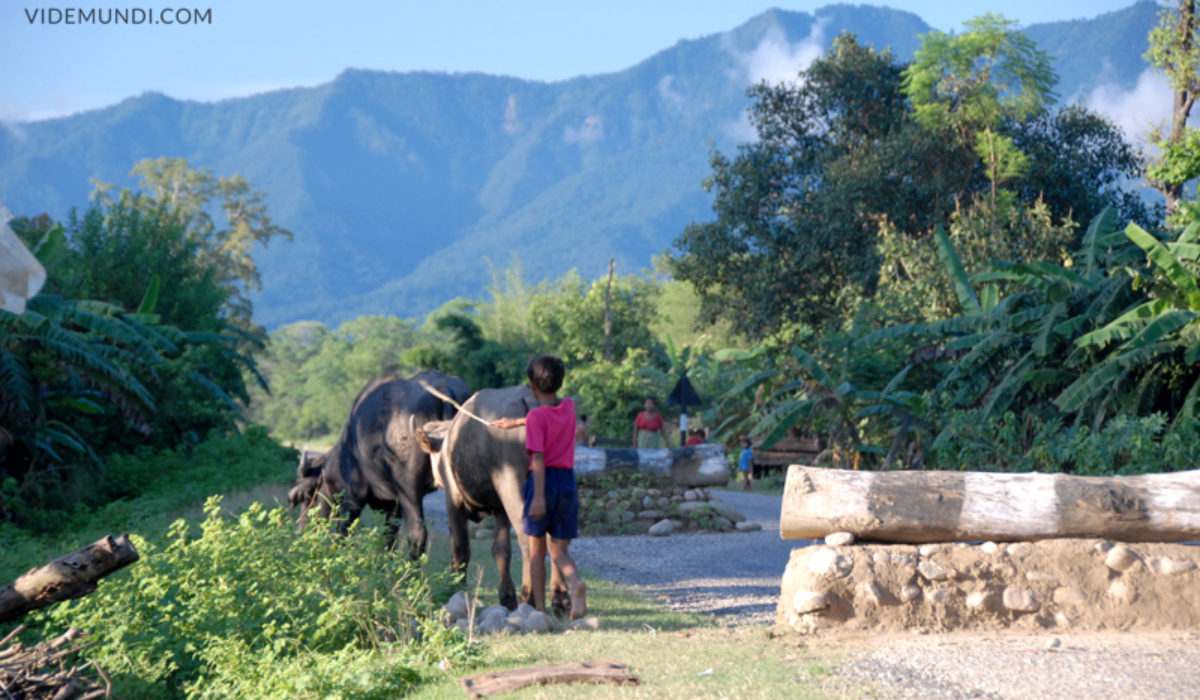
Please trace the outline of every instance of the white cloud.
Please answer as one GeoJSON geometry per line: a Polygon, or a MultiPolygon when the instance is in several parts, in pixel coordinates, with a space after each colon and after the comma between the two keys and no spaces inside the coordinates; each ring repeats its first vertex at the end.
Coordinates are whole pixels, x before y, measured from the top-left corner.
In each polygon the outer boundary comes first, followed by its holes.
{"type": "Polygon", "coordinates": [[[773,84],[796,81],[799,72],[808,68],[821,54],[824,48],[824,33],[829,20],[825,18],[819,18],[814,22],[808,36],[794,44],[788,41],[782,30],[774,26],[770,28],[751,52],[740,52],[730,49],[740,68],[740,77],[750,84],[756,84],[763,81],[773,84]]]}
{"type": "Polygon", "coordinates": [[[1128,142],[1141,146],[1148,146],[1145,136],[1152,126],[1167,122],[1171,116],[1173,100],[1173,92],[1163,75],[1152,69],[1146,69],[1139,77],[1133,89],[1126,91],[1114,84],[1104,84],[1094,89],[1084,102],[1090,108],[1104,115],[1122,129],[1128,142]]]}
{"type": "Polygon", "coordinates": [[[669,104],[678,106],[683,105],[685,99],[682,94],[673,89],[672,85],[675,79],[675,75],[666,75],[661,78],[657,84],[657,91],[661,99],[669,104]]]}
{"type": "Polygon", "coordinates": [[[602,118],[597,116],[587,116],[580,127],[568,126],[564,132],[564,141],[568,143],[582,143],[599,141],[603,137],[604,133],[602,118]]]}

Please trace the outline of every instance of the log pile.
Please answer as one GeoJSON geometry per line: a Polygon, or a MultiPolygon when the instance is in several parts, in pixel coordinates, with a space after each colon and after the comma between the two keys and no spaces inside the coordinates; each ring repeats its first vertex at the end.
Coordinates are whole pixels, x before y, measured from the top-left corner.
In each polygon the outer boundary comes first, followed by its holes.
{"type": "Polygon", "coordinates": [[[11,641],[25,628],[21,624],[0,642],[0,697],[28,700],[93,700],[110,697],[111,683],[100,668],[92,662],[77,663],[74,659],[75,655],[88,645],[76,643],[85,634],[74,628],[53,639],[30,646],[11,641]]]}
{"type": "MultiPolygon", "coordinates": [[[[87,633],[73,628],[53,639],[28,646],[15,640],[26,627],[21,624],[0,641],[0,700],[93,700],[110,697],[111,683],[101,669],[92,662],[78,662],[74,656],[89,645],[76,642],[87,633]]],[[[30,571],[0,589],[0,622],[16,619],[28,612],[65,600],[84,596],[95,590],[100,579],[136,561],[139,555],[127,536],[106,537],[30,571]]]]}

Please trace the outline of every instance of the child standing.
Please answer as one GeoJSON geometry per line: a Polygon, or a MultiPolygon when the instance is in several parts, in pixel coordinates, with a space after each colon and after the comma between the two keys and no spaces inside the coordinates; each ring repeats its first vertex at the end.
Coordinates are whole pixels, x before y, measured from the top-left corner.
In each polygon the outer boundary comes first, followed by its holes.
{"type": "Polygon", "coordinates": [[[586,616],[586,586],[568,552],[570,541],[578,536],[578,494],[573,470],[576,420],[575,407],[572,398],[556,396],[565,378],[565,366],[561,359],[546,354],[532,359],[527,368],[530,388],[539,405],[524,418],[501,418],[492,424],[500,428],[526,427],[526,449],[530,459],[530,471],[522,492],[524,503],[522,526],[529,539],[534,603],[537,610],[545,611],[546,583],[545,559],[548,554],[571,588],[572,605],[571,620],[586,616]]]}
{"type": "Polygon", "coordinates": [[[747,438],[743,438],[741,442],[743,448],[740,455],[738,470],[742,474],[744,483],[744,491],[751,491],[751,471],[753,464],[753,452],[751,448],[751,441],[747,438]]]}

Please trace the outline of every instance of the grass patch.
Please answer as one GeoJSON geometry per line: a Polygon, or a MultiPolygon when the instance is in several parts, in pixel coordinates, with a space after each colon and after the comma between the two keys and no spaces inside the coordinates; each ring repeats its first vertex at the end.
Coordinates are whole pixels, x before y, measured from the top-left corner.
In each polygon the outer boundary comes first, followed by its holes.
{"type": "MultiPolygon", "coordinates": [[[[462,698],[461,678],[478,673],[538,665],[608,658],[628,665],[641,682],[639,686],[569,684],[522,689],[507,697],[520,698],[737,698],[810,698],[831,697],[820,685],[835,657],[832,653],[809,649],[790,637],[777,637],[764,626],[729,628],[708,626],[665,631],[651,628],[582,632],[559,635],[488,638],[476,663],[465,669],[452,668],[419,689],[410,698],[462,698]]],[[[602,622],[607,619],[603,610],[597,610],[602,622]]]]}
{"type": "MultiPolygon", "coordinates": [[[[751,486],[751,492],[766,495],[782,496],[786,480],[786,470],[774,470],[759,479],[752,479],[751,486]]],[[[743,483],[740,477],[732,479],[724,486],[714,486],[709,488],[716,490],[737,491],[743,491],[743,483]]]]}

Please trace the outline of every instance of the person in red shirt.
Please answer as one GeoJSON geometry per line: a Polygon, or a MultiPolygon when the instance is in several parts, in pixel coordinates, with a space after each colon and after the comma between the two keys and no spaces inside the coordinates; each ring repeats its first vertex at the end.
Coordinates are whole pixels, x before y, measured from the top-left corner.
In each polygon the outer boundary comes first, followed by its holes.
{"type": "Polygon", "coordinates": [[[574,402],[571,398],[556,396],[565,379],[565,366],[562,360],[550,355],[541,355],[531,360],[527,369],[530,388],[539,405],[523,418],[502,418],[492,422],[495,427],[507,429],[524,425],[526,429],[526,449],[530,459],[530,471],[522,490],[524,505],[522,527],[528,537],[532,568],[532,584],[535,609],[545,611],[546,581],[545,559],[548,554],[571,587],[572,599],[571,620],[586,616],[586,587],[568,550],[570,541],[578,536],[578,495],[573,468],[574,462],[576,418],[574,402]]]}
{"type": "Polygon", "coordinates": [[[686,446],[691,446],[705,443],[705,438],[703,432],[704,431],[696,430],[691,432],[685,443],[686,446]]]}
{"type": "Polygon", "coordinates": [[[646,397],[643,410],[636,415],[633,437],[633,448],[651,448],[668,447],[669,445],[664,419],[656,408],[655,402],[652,397],[646,397]]]}

